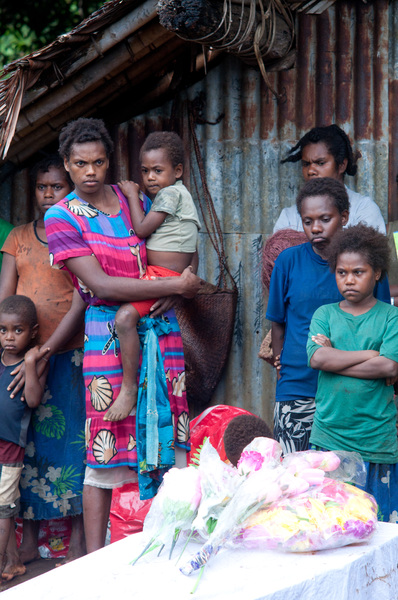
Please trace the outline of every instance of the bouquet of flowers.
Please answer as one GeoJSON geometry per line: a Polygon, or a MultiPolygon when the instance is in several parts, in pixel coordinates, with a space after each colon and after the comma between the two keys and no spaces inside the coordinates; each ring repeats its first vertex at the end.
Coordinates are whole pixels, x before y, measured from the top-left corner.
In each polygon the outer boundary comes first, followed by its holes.
{"type": "MultiPolygon", "coordinates": [[[[336,453],[315,451],[297,452],[282,459],[279,443],[265,438],[257,438],[244,449],[237,467],[241,481],[234,494],[219,516],[214,530],[200,550],[180,570],[187,575],[202,567],[226,544],[253,546],[298,552],[316,550],[346,545],[368,537],[377,525],[377,505],[372,496],[350,485],[325,477],[325,472],[333,472],[340,468],[341,460],[336,453]]],[[[363,471],[360,457],[353,455],[352,460],[353,465],[349,470],[352,479],[363,471]]],[[[348,453],[344,453],[344,460],[348,461],[348,453]]]]}
{"type": "Polygon", "coordinates": [[[377,523],[377,505],[373,497],[365,492],[351,485],[324,477],[323,482],[312,487],[304,493],[290,498],[283,498],[268,509],[262,508],[248,518],[236,533],[234,540],[236,546],[276,549],[291,552],[305,552],[340,547],[363,540],[373,532],[377,523]]]}
{"type": "Polygon", "coordinates": [[[174,467],[166,472],[159,490],[152,503],[144,523],[144,531],[149,538],[149,542],[141,554],[134,560],[133,564],[146,553],[160,546],[170,546],[170,556],[180,532],[186,530],[190,530],[201,500],[200,475],[198,469],[191,467],[180,469],[174,467]]]}
{"type": "Polygon", "coordinates": [[[208,438],[204,443],[200,451],[198,470],[200,480],[201,496],[201,500],[196,517],[192,523],[192,531],[203,539],[207,539],[214,529],[218,519],[225,507],[233,496],[241,480],[237,471],[234,467],[222,461],[218,453],[213,447],[208,438]]]}

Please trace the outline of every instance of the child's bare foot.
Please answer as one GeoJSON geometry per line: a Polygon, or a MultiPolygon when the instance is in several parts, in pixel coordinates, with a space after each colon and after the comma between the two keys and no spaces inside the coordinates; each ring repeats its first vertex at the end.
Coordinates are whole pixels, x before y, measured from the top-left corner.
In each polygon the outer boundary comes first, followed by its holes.
{"type": "Polygon", "coordinates": [[[6,581],[11,581],[14,577],[22,575],[26,572],[26,567],[22,563],[19,558],[15,557],[8,557],[7,555],[7,559],[5,565],[1,574],[1,578],[6,581]]]}
{"type": "Polygon", "coordinates": [[[136,384],[128,388],[125,387],[123,383],[119,394],[116,399],[112,405],[104,415],[104,421],[119,421],[125,419],[131,412],[137,403],[138,388],[136,384]]]}

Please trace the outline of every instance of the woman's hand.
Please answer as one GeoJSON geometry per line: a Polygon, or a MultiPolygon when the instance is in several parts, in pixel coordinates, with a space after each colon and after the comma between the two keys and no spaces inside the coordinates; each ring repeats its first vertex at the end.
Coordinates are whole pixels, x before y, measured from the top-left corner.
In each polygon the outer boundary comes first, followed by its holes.
{"type": "Polygon", "coordinates": [[[167,297],[160,298],[155,302],[151,308],[150,317],[152,318],[160,316],[175,306],[178,301],[178,296],[165,296],[167,297]]]}
{"type": "Polygon", "coordinates": [[[194,274],[191,266],[189,265],[182,273],[179,281],[182,286],[180,293],[183,297],[187,298],[191,298],[195,297],[199,290],[204,284],[204,281],[198,277],[194,274]]]}
{"type": "Polygon", "coordinates": [[[14,375],[14,378],[6,389],[11,392],[10,397],[12,398],[24,387],[25,381],[25,363],[23,362],[16,367],[12,372],[11,370],[11,375],[14,375]]]}
{"type": "MultiPolygon", "coordinates": [[[[12,371],[10,375],[14,375],[14,378],[6,389],[11,392],[10,397],[12,398],[25,386],[25,362],[34,361],[37,365],[37,372],[39,379],[44,372],[48,364],[48,360],[46,357],[50,349],[46,347],[40,348],[37,346],[27,352],[25,356],[25,360],[12,371]]],[[[25,400],[22,394],[21,401],[25,400]]]]}
{"type": "Polygon", "coordinates": [[[322,334],[317,334],[311,337],[311,339],[317,344],[323,347],[332,347],[332,343],[328,337],[322,334]]]}

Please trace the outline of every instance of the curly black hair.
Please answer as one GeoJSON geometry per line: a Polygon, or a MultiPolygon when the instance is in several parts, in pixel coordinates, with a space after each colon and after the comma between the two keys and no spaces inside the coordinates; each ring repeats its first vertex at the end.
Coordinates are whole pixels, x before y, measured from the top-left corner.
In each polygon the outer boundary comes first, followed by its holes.
{"type": "Polygon", "coordinates": [[[374,271],[380,270],[381,274],[380,281],[386,276],[390,265],[391,255],[388,238],[373,227],[362,224],[358,224],[339,231],[332,239],[329,246],[327,258],[331,269],[334,272],[336,268],[338,257],[343,253],[357,253],[363,256],[374,271]]]}
{"type": "Polygon", "coordinates": [[[352,176],[356,175],[357,169],[356,162],[361,155],[358,151],[354,157],[350,141],[346,133],[336,124],[322,127],[314,127],[301,138],[295,146],[291,148],[286,157],[280,163],[292,162],[294,163],[302,160],[302,152],[305,146],[322,142],[325,144],[329,152],[334,158],[337,166],[341,165],[346,158],[347,160],[347,167],[343,173],[352,176]]]}
{"type": "Polygon", "coordinates": [[[74,185],[70,177],[69,173],[65,170],[64,165],[63,159],[59,155],[55,154],[51,154],[44,158],[34,165],[30,173],[31,186],[34,191],[35,185],[36,187],[37,178],[40,173],[46,173],[53,167],[64,171],[66,180],[73,190],[74,185]]]}
{"type": "Polygon", "coordinates": [[[36,308],[32,300],[26,296],[22,295],[13,295],[5,298],[0,304],[0,314],[17,314],[31,329],[38,323],[36,308]]]}
{"type": "Polygon", "coordinates": [[[148,135],[143,144],[140,150],[139,159],[142,163],[142,158],[143,154],[152,150],[163,149],[167,152],[168,158],[175,169],[179,164],[183,165],[184,159],[184,149],[182,140],[179,135],[174,132],[164,131],[162,132],[154,132],[148,135]]]}
{"type": "Polygon", "coordinates": [[[69,160],[73,144],[80,144],[88,142],[102,142],[106,152],[108,159],[113,150],[113,142],[107,129],[102,119],[86,118],[82,117],[68,123],[61,131],[59,138],[59,153],[62,158],[69,160]]]}
{"type": "Polygon", "coordinates": [[[302,203],[307,197],[324,196],[330,198],[340,214],[349,209],[349,200],[345,185],[336,179],[324,177],[326,178],[314,178],[306,182],[299,192],[296,199],[296,204],[299,214],[301,214],[302,203]]]}
{"type": "Polygon", "coordinates": [[[225,430],[223,438],[224,446],[227,457],[234,466],[236,466],[240,458],[242,452],[247,445],[257,437],[264,437],[273,438],[271,431],[266,422],[260,418],[254,415],[240,415],[232,419],[225,430]]]}

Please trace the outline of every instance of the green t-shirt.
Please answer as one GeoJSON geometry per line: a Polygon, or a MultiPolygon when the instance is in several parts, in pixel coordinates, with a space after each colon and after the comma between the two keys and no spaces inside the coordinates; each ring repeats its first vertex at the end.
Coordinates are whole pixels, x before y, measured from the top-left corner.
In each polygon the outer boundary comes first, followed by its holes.
{"type": "MultiPolygon", "coordinates": [[[[396,424],[396,410],[393,398],[394,393],[393,386],[386,386],[385,378],[379,379],[359,379],[320,370],[316,398],[316,409],[310,442],[318,446],[331,450],[343,450],[359,452],[364,460],[375,463],[393,464],[398,462],[398,450],[396,424]]],[[[320,346],[311,340],[311,336],[320,333],[330,338],[333,347],[347,351],[354,351],[371,349],[379,351],[380,355],[398,362],[398,308],[379,301],[364,315],[354,316],[341,310],[338,303],[323,306],[316,310],[312,318],[307,345],[308,361],[320,346]]]]}

